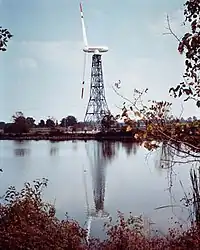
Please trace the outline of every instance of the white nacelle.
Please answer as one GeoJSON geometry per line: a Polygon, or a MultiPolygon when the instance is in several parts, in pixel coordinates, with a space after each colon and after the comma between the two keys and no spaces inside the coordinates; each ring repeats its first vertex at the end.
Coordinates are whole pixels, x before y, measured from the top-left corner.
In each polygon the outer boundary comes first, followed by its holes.
{"type": "Polygon", "coordinates": [[[104,46],[105,47],[85,47],[83,50],[84,52],[89,53],[93,53],[97,54],[98,53],[104,53],[108,51],[108,47],[104,46]]]}

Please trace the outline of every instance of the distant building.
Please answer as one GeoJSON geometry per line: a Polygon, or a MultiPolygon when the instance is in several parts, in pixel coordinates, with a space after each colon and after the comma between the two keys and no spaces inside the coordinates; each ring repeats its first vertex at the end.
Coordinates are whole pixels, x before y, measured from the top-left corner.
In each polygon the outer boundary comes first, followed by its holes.
{"type": "Polygon", "coordinates": [[[51,128],[45,128],[47,127],[43,128],[37,128],[39,127],[35,128],[31,128],[29,132],[30,133],[37,133],[35,132],[44,134],[46,133],[49,133],[51,130],[51,128]]]}

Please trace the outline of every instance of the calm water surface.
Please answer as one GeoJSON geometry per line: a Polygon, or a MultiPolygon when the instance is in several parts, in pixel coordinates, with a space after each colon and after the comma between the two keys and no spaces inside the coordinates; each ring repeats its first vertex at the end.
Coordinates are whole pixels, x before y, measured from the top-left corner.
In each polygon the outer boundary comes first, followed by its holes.
{"type": "MultiPolygon", "coordinates": [[[[0,167],[4,171],[0,178],[0,196],[4,193],[10,185],[14,185],[19,189],[23,187],[24,182],[46,177],[49,181],[48,186],[43,195],[45,200],[55,205],[57,209],[57,214],[59,218],[63,218],[66,212],[71,217],[79,221],[82,227],[87,219],[87,211],[96,211],[103,210],[110,215],[115,218],[118,210],[127,214],[131,212],[136,216],[141,214],[151,219],[152,222],[156,223],[156,227],[164,232],[169,226],[172,216],[184,220],[188,217],[188,213],[185,209],[177,208],[172,210],[171,208],[156,210],[154,209],[160,206],[172,204],[179,205],[180,199],[184,196],[180,181],[184,184],[185,190],[189,191],[190,184],[189,175],[189,166],[178,165],[174,167],[170,176],[170,170],[159,168],[159,161],[160,154],[159,150],[151,154],[144,148],[132,143],[119,143],[88,141],[73,141],[52,143],[47,141],[27,141],[23,142],[5,141],[0,141],[0,167]],[[171,195],[169,191],[170,179],[171,175],[173,183],[171,195]]],[[[97,226],[94,221],[94,232],[97,232],[97,226]]]]}

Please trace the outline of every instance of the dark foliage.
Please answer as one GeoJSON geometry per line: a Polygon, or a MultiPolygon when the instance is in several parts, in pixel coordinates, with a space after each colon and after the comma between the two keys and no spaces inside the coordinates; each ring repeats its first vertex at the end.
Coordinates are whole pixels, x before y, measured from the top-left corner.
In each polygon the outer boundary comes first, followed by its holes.
{"type": "Polygon", "coordinates": [[[53,118],[48,118],[46,121],[46,127],[50,128],[54,128],[55,126],[55,120],[54,122],[53,118]]]}
{"type": "Polygon", "coordinates": [[[38,124],[38,127],[44,128],[45,126],[45,122],[42,118],[38,124]]]}
{"type": "Polygon", "coordinates": [[[6,124],[4,128],[4,132],[7,133],[13,133],[17,134],[28,133],[30,128],[33,127],[34,121],[34,119],[30,117],[26,118],[22,112],[16,112],[12,117],[13,122],[11,123],[6,124]]]}
{"type": "Polygon", "coordinates": [[[32,117],[27,117],[26,120],[26,122],[28,126],[28,128],[32,128],[36,127],[35,123],[35,119],[32,117]]]}
{"type": "Polygon", "coordinates": [[[55,216],[55,210],[53,206],[43,203],[41,199],[41,192],[43,187],[47,185],[47,180],[43,178],[43,181],[34,181],[34,185],[32,186],[28,183],[26,183],[24,188],[20,193],[16,191],[14,187],[10,187],[4,198],[8,202],[4,205],[0,205],[0,249],[12,250],[15,249],[69,249],[83,249],[83,244],[85,241],[86,231],[79,227],[78,222],[66,220],[60,221],[55,216]]]}
{"type": "Polygon", "coordinates": [[[195,100],[197,107],[200,107],[200,80],[199,76],[200,68],[200,18],[199,20],[200,12],[200,0],[189,0],[184,4],[185,8],[184,12],[185,18],[186,23],[189,23],[190,27],[190,32],[186,33],[180,41],[178,49],[181,54],[185,53],[185,61],[186,71],[184,75],[184,81],[182,82],[174,88],[170,88],[169,92],[173,94],[175,98],[176,97],[181,97],[182,95],[186,96],[185,101],[191,99],[195,100]]]}
{"type": "Polygon", "coordinates": [[[101,123],[101,130],[104,131],[111,131],[115,126],[116,128],[116,119],[113,115],[109,114],[107,115],[105,115],[102,120],[101,123]]]}
{"type": "Polygon", "coordinates": [[[5,128],[5,124],[7,123],[4,122],[0,122],[0,129],[4,129],[5,128]]]}
{"type": "Polygon", "coordinates": [[[67,117],[62,119],[60,125],[60,126],[64,127],[73,126],[77,124],[77,119],[73,116],[69,115],[71,116],[67,116],[67,117]]]}
{"type": "Polygon", "coordinates": [[[50,137],[54,136],[58,137],[66,135],[61,131],[54,129],[50,131],[49,134],[50,137]]]}
{"type": "Polygon", "coordinates": [[[0,25],[0,51],[5,51],[7,50],[7,46],[8,40],[12,38],[13,36],[7,29],[3,29],[0,25]]]}
{"type": "Polygon", "coordinates": [[[55,213],[55,208],[51,205],[43,202],[41,196],[43,188],[47,185],[47,179],[41,181],[37,180],[33,182],[33,186],[29,183],[25,183],[25,187],[18,193],[14,187],[10,187],[4,196],[4,204],[0,204],[0,249],[12,250],[25,249],[60,249],[86,249],[104,250],[125,249],[150,249],[154,250],[171,249],[178,249],[182,250],[191,249],[199,249],[200,241],[200,232],[198,227],[194,225],[186,232],[182,228],[174,230],[169,230],[169,234],[164,237],[150,237],[149,231],[145,229],[142,217],[134,217],[131,213],[127,220],[124,218],[123,214],[119,213],[118,220],[113,224],[111,219],[105,226],[108,238],[103,242],[98,239],[91,239],[87,242],[87,231],[80,227],[77,222],[68,218],[61,221],[56,218],[55,213]]]}

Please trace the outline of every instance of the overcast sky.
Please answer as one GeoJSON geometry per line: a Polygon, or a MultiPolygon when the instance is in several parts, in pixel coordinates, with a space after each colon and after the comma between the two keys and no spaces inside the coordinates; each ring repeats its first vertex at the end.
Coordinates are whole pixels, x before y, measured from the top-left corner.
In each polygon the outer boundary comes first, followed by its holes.
{"type": "MultiPolygon", "coordinates": [[[[34,116],[37,120],[51,116],[59,120],[63,117],[72,114],[80,120],[84,118],[86,106],[88,101],[91,57],[89,55],[87,63],[86,94],[84,100],[80,99],[83,68],[82,35],[78,0],[0,0],[0,24],[9,29],[14,36],[8,47],[8,52],[0,54],[1,79],[0,84],[1,89],[0,96],[1,100],[0,119],[8,121],[15,111],[23,111],[26,116],[34,116]]],[[[181,26],[183,19],[183,0],[119,0],[84,0],[83,5],[89,43],[93,45],[105,45],[109,47],[109,52],[103,55],[104,78],[108,105],[112,112],[119,113],[118,107],[124,102],[113,91],[110,86],[116,81],[120,79],[122,83],[120,92],[131,99],[134,88],[149,88],[148,99],[173,101],[173,109],[175,114],[179,115],[181,111],[181,100],[174,101],[168,94],[169,87],[174,86],[180,81],[184,69],[183,64],[184,57],[177,52],[177,41],[171,36],[162,36],[166,26],[166,12],[170,15],[172,28],[180,37],[183,33],[185,28],[181,26]]],[[[192,102],[184,105],[184,117],[198,114],[197,109],[192,102]]]]}

